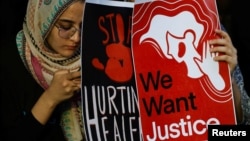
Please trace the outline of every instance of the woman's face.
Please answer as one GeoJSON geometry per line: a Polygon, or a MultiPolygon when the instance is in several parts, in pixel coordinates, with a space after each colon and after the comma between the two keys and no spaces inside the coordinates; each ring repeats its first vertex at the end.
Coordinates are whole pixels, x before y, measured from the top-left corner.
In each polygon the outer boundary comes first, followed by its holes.
{"type": "Polygon", "coordinates": [[[63,14],[59,17],[51,31],[47,38],[47,41],[51,48],[57,53],[65,57],[70,57],[77,51],[80,46],[80,41],[81,37],[80,35],[81,31],[81,27],[83,15],[84,7],[84,2],[80,1],[78,1],[69,6],[63,14]]]}

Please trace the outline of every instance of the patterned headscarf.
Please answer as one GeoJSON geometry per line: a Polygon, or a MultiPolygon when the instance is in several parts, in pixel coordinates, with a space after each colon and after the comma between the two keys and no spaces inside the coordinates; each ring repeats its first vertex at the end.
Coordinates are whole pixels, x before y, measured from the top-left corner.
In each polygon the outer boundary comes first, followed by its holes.
{"type": "MultiPolygon", "coordinates": [[[[48,46],[45,41],[47,36],[50,32],[54,24],[59,17],[66,9],[69,6],[76,1],[80,0],[29,0],[25,20],[23,24],[23,29],[18,33],[16,38],[18,50],[21,57],[26,67],[30,72],[35,80],[46,90],[50,84],[53,77],[54,72],[58,70],[65,69],[72,71],[79,70],[80,66],[80,49],[70,58],[64,57],[52,51],[48,46]]],[[[74,99],[67,104],[68,106],[64,109],[61,120],[61,124],[65,134],[65,137],[69,140],[82,140],[82,127],[80,109],[80,99],[74,99]]]]}

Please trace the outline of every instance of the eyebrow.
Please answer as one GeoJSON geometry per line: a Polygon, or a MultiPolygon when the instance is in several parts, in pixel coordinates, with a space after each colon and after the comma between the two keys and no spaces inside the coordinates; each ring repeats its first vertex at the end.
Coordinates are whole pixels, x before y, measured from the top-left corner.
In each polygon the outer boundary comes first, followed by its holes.
{"type": "MultiPolygon", "coordinates": [[[[65,23],[74,24],[75,22],[71,20],[67,19],[58,19],[56,23],[56,24],[61,23],[65,23]]],[[[82,23],[82,21],[80,24],[81,27],[82,23]]]]}
{"type": "Polygon", "coordinates": [[[73,23],[75,23],[73,21],[66,19],[58,19],[57,23],[60,22],[73,23]]]}

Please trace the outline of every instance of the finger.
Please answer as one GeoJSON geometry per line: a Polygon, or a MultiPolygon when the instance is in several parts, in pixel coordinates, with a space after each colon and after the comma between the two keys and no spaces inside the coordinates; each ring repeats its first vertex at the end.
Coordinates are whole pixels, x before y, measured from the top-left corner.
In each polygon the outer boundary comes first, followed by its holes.
{"type": "Polygon", "coordinates": [[[211,51],[216,52],[220,52],[226,54],[224,55],[233,56],[231,57],[236,56],[237,56],[237,50],[234,48],[228,48],[222,47],[218,47],[216,48],[215,48],[211,51]]]}
{"type": "Polygon", "coordinates": [[[233,67],[236,63],[237,65],[237,57],[235,56],[223,55],[218,56],[214,57],[214,60],[217,61],[224,61],[228,63],[229,65],[233,65],[233,67]]]}
{"type": "Polygon", "coordinates": [[[81,77],[81,72],[79,71],[75,72],[71,72],[70,74],[71,80],[74,79],[80,79],[81,77]]]}
{"type": "Polygon", "coordinates": [[[76,83],[72,80],[68,81],[68,83],[66,89],[65,87],[66,92],[72,92],[77,91],[81,88],[81,84],[80,83],[76,83]]]}
{"type": "Polygon", "coordinates": [[[81,78],[81,72],[80,71],[74,72],[72,72],[68,71],[67,78],[68,80],[79,79],[81,78]]]}
{"type": "Polygon", "coordinates": [[[224,39],[231,42],[231,39],[228,33],[222,30],[216,30],[217,35],[218,34],[224,39]]]}
{"type": "Polygon", "coordinates": [[[221,55],[214,57],[214,60],[218,61],[222,61],[231,62],[229,61],[233,58],[231,56],[225,55],[221,55]]]}
{"type": "Polygon", "coordinates": [[[73,80],[73,78],[72,73],[68,71],[67,78],[69,80],[73,80]]]}
{"type": "Polygon", "coordinates": [[[228,41],[223,38],[217,38],[219,39],[214,39],[209,41],[209,44],[212,45],[216,46],[221,45],[225,46],[228,42],[228,41]]]}
{"type": "Polygon", "coordinates": [[[58,75],[70,73],[69,72],[68,70],[58,70],[56,71],[55,71],[54,75],[58,75]]]}
{"type": "Polygon", "coordinates": [[[72,82],[74,83],[74,86],[76,86],[80,88],[81,86],[81,81],[77,81],[73,80],[72,82]]]}
{"type": "Polygon", "coordinates": [[[77,91],[81,89],[81,83],[74,83],[72,86],[73,91],[77,91]]]}

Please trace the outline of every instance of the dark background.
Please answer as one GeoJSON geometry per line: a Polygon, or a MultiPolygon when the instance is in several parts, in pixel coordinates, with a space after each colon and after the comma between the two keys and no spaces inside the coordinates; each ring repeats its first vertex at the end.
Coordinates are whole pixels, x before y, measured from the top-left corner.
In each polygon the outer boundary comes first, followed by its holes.
{"type": "MultiPolygon", "coordinates": [[[[244,77],[245,88],[250,96],[250,66],[247,62],[250,58],[250,21],[246,15],[249,13],[250,9],[246,1],[226,0],[217,0],[218,9],[220,16],[221,22],[224,26],[231,37],[234,45],[238,51],[238,61],[242,72],[244,77]]],[[[26,7],[28,0],[1,0],[0,6],[1,14],[1,38],[0,47],[2,48],[6,47],[4,42],[8,42],[10,39],[15,37],[17,32],[21,29],[24,15],[25,15],[26,7]]]]}
{"type": "Polygon", "coordinates": [[[28,0],[1,0],[0,2],[1,24],[0,23],[1,27],[1,40],[0,44],[2,48],[3,46],[3,44],[2,43],[6,41],[11,37],[15,36],[17,32],[21,29],[22,25],[23,18],[25,14],[26,10],[26,7],[28,0]]]}
{"type": "Polygon", "coordinates": [[[238,62],[242,72],[244,78],[245,88],[247,91],[248,95],[250,95],[250,66],[248,62],[249,59],[250,61],[250,22],[248,17],[248,13],[250,13],[250,9],[248,3],[247,5],[247,1],[226,0],[217,0],[218,9],[220,16],[221,22],[226,28],[231,37],[232,41],[238,52],[238,62]]]}

